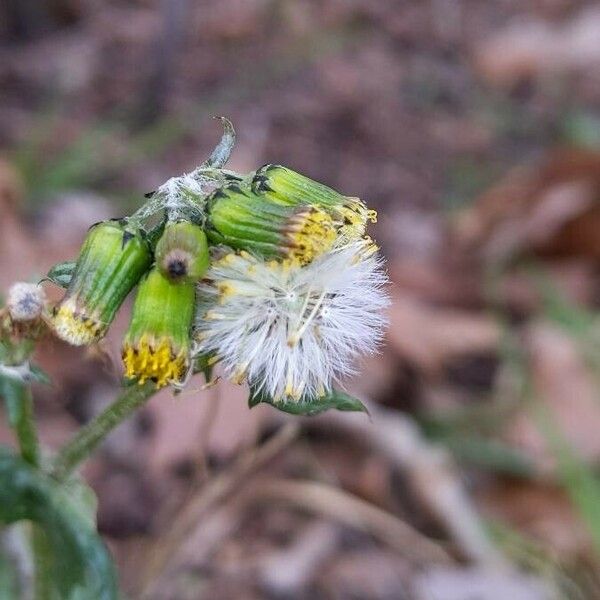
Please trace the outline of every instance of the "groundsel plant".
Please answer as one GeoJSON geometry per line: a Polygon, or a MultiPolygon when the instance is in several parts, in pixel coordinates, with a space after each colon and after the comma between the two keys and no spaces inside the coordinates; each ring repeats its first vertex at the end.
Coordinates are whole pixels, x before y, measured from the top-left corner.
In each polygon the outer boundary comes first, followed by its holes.
{"type": "Polygon", "coordinates": [[[222,376],[249,387],[249,406],[265,403],[292,414],[313,415],[328,409],[364,411],[362,402],[335,388],[356,371],[359,356],[376,352],[384,331],[387,277],[377,247],[365,229],[377,216],[358,198],[344,195],[286,167],[269,163],[245,175],[224,168],[236,138],[230,121],[220,117],[225,134],[209,158],[196,169],[160,185],[132,215],[91,225],[76,259],[55,265],[44,280],[65,289],[62,299],[51,305],[40,283],[13,284],[0,311],[0,395],[5,401],[9,420],[19,444],[20,456],[0,447],[0,522],[11,523],[25,519],[36,522],[29,534],[35,567],[35,589],[29,593],[37,598],[118,598],[113,565],[94,527],[93,502],[82,507],[80,499],[94,496],[74,472],[111,430],[146,402],[158,389],[169,385],[176,393],[184,389],[193,374],[202,373],[208,386],[218,382],[212,369],[217,365],[222,376]],[[53,335],[74,346],[94,346],[104,338],[124,300],[135,290],[131,321],[122,341],[123,391],[114,403],[87,424],[53,456],[45,456],[37,440],[30,383],[48,383],[48,378],[31,360],[38,341],[53,335]]]}
{"type": "Polygon", "coordinates": [[[281,409],[310,414],[329,407],[331,401],[349,402],[349,396],[334,392],[333,385],[354,372],[356,358],[375,351],[385,326],[382,311],[388,302],[385,292],[386,276],[375,245],[366,232],[366,225],[377,217],[360,199],[347,196],[280,165],[266,165],[247,175],[223,169],[235,137],[230,122],[224,119],[225,135],[209,159],[193,172],[172,178],[149,195],[146,203],[132,216],[96,224],[89,230],[62,301],[53,310],[49,325],[60,338],[74,345],[89,345],[103,338],[125,297],[138,285],[130,326],[123,340],[122,357],[128,380],[183,389],[193,373],[202,369],[210,379],[212,366],[220,362],[225,376],[238,383],[248,382],[251,391],[250,402],[265,401],[281,409]]]}

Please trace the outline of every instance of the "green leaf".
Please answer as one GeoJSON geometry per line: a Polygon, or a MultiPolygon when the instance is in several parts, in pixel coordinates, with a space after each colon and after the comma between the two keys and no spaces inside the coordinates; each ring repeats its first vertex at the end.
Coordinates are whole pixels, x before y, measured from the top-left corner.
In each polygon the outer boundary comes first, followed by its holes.
{"type": "Polygon", "coordinates": [[[0,553],[0,598],[4,600],[10,600],[22,597],[19,588],[19,584],[15,570],[15,566],[9,558],[0,553]]]}
{"type": "Polygon", "coordinates": [[[38,366],[34,364],[30,364],[30,371],[29,375],[27,379],[28,382],[36,382],[48,385],[52,383],[49,375],[42,369],[38,366]]]}
{"type": "Polygon", "coordinates": [[[98,521],[96,521],[98,503],[95,491],[78,475],[72,475],[71,478],[62,483],[62,488],[64,492],[68,496],[72,503],[74,509],[78,511],[82,517],[86,520],[94,530],[98,521]]]}
{"type": "Polygon", "coordinates": [[[195,359],[194,364],[194,373],[202,373],[204,377],[207,384],[212,381],[213,367],[214,369],[213,354],[201,354],[195,359]]]}
{"type": "Polygon", "coordinates": [[[8,340],[4,339],[0,339],[0,363],[5,362],[10,355],[12,348],[12,344],[8,340]]]}
{"type": "Polygon", "coordinates": [[[26,384],[32,382],[38,382],[46,384],[52,383],[49,377],[41,368],[34,365],[29,365],[29,369],[22,377],[18,377],[5,373],[0,373],[0,398],[4,399],[11,427],[15,427],[22,415],[23,403],[22,398],[24,389],[26,384]]]}
{"type": "Polygon", "coordinates": [[[48,597],[69,600],[116,600],[118,596],[115,569],[106,548],[95,530],[71,497],[69,488],[63,490],[59,484],[4,448],[0,448],[0,522],[12,523],[25,519],[35,521],[43,530],[51,550],[51,564],[52,580],[56,589],[49,591],[48,597]]]}
{"type": "Polygon", "coordinates": [[[277,401],[264,392],[255,392],[251,390],[250,396],[248,402],[250,409],[261,403],[266,403],[271,405],[281,411],[296,415],[311,416],[316,415],[330,409],[352,412],[364,412],[368,414],[368,410],[361,401],[347,394],[336,390],[332,390],[324,396],[318,397],[312,397],[305,396],[297,401],[291,400],[281,400],[277,401]]]}
{"type": "Polygon", "coordinates": [[[76,263],[71,261],[63,262],[55,264],[48,272],[47,275],[42,281],[48,280],[61,287],[66,289],[70,282],[75,269],[76,263]]]}

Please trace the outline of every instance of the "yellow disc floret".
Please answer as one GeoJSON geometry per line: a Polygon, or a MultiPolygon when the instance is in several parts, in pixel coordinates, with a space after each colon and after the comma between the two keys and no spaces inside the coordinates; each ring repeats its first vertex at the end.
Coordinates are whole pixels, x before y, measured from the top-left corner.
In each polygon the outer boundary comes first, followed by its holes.
{"type": "Polygon", "coordinates": [[[190,367],[190,330],[193,318],[195,299],[195,284],[188,281],[174,283],[155,266],[140,283],[133,309],[131,321],[123,343],[122,354],[126,377],[136,379],[141,385],[148,380],[154,381],[158,388],[169,384],[176,385],[183,383],[190,367]]]}
{"type": "Polygon", "coordinates": [[[326,211],[332,218],[340,243],[359,241],[365,234],[368,222],[375,223],[377,219],[377,212],[371,209],[358,197],[346,196],[329,187],[281,165],[265,165],[256,171],[252,179],[251,187],[254,192],[265,200],[289,206],[314,206],[326,211]]]}
{"type": "Polygon", "coordinates": [[[140,386],[147,380],[153,380],[158,388],[165,386],[172,383],[177,383],[183,380],[189,367],[188,353],[183,349],[178,352],[173,348],[169,339],[165,338],[154,340],[148,335],[143,335],[135,346],[125,342],[123,349],[123,357],[126,377],[137,379],[140,386]]]}
{"type": "Polygon", "coordinates": [[[91,227],[84,241],[67,289],[63,298],[55,308],[52,320],[53,329],[60,338],[74,345],[86,345],[99,341],[105,334],[117,311],[127,295],[150,265],[151,257],[150,249],[141,230],[137,227],[129,226],[127,222],[107,221],[95,225],[91,227]]]}
{"type": "Polygon", "coordinates": [[[76,303],[73,298],[70,298],[58,307],[52,318],[52,322],[54,330],[58,337],[74,345],[88,345],[98,340],[105,332],[107,325],[84,313],[77,309],[76,303]]]}
{"type": "Polygon", "coordinates": [[[332,248],[336,240],[337,236],[336,230],[331,216],[324,211],[318,209],[312,208],[304,214],[300,222],[298,230],[288,233],[291,244],[289,255],[292,259],[296,259],[302,264],[307,264],[313,261],[314,259],[332,248]]]}

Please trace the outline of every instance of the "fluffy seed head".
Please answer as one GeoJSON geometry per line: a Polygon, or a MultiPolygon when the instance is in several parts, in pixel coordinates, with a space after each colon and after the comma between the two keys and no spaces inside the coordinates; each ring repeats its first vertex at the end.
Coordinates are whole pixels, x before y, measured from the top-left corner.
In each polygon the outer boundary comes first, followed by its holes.
{"type": "Polygon", "coordinates": [[[46,297],[44,291],[39,285],[21,282],[17,282],[10,287],[7,297],[7,306],[9,314],[13,321],[32,321],[38,319],[41,315],[46,301],[46,297]]]}
{"type": "Polygon", "coordinates": [[[308,265],[302,266],[296,261],[264,261],[247,252],[231,253],[214,262],[198,290],[199,302],[195,332],[198,353],[214,354],[222,362],[227,376],[237,382],[247,381],[257,391],[264,391],[276,400],[319,396],[330,390],[334,381],[355,372],[353,362],[358,355],[375,352],[385,326],[385,318],[381,312],[389,303],[384,289],[387,279],[382,264],[366,242],[355,242],[322,255],[308,265]]]}

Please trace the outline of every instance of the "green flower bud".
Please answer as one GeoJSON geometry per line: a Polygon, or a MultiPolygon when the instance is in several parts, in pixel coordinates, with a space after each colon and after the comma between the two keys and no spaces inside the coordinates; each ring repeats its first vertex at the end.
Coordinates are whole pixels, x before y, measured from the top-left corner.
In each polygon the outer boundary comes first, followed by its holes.
{"type": "Polygon", "coordinates": [[[121,221],[105,221],[91,227],[81,249],[74,272],[65,295],[59,304],[55,307],[52,319],[53,328],[60,338],[74,345],[89,344],[101,338],[106,332],[116,312],[127,295],[151,264],[151,252],[140,230],[131,228],[121,221]]]}
{"type": "Polygon", "coordinates": [[[190,335],[195,303],[195,283],[186,281],[175,283],[163,275],[159,268],[153,267],[140,283],[133,309],[131,321],[123,343],[122,354],[127,378],[136,378],[141,385],[149,379],[155,382],[158,387],[180,383],[184,380],[190,364],[190,335]]]}
{"type": "Polygon", "coordinates": [[[156,263],[161,272],[173,282],[187,281],[194,282],[202,278],[209,265],[209,257],[208,244],[206,235],[201,227],[190,222],[181,221],[167,224],[163,234],[157,244],[155,251],[156,263]]]}
{"type": "Polygon", "coordinates": [[[377,212],[369,209],[359,198],[345,196],[323,184],[319,183],[284,166],[268,164],[256,171],[251,185],[254,192],[275,202],[285,205],[308,205],[320,207],[329,213],[334,221],[335,226],[339,236],[350,241],[364,237],[367,221],[376,222],[377,218],[377,212]]]}
{"type": "Polygon", "coordinates": [[[331,248],[337,238],[332,219],[328,213],[319,207],[306,205],[285,205],[275,202],[256,194],[248,187],[243,188],[238,184],[231,184],[215,191],[209,198],[207,232],[212,242],[225,244],[233,248],[253,251],[267,258],[281,258],[295,260],[305,265],[331,248]]]}

